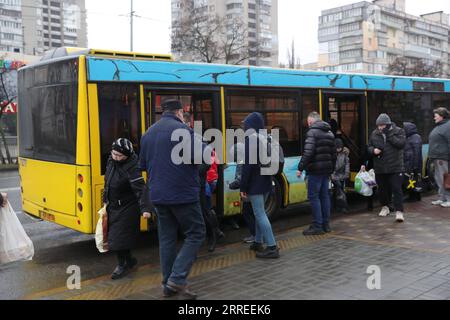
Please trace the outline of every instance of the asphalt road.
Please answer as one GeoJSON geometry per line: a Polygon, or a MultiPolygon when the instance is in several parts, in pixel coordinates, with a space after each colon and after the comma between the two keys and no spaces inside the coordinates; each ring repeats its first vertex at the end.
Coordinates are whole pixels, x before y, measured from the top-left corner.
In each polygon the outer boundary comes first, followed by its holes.
{"type": "MultiPolygon", "coordinates": [[[[80,266],[82,281],[109,275],[113,270],[116,264],[116,258],[112,253],[101,254],[97,251],[93,235],[87,235],[44,221],[30,217],[22,212],[19,177],[17,172],[0,172],[0,192],[8,192],[8,199],[16,212],[27,233],[33,241],[35,252],[34,260],[27,262],[18,262],[0,266],[0,299],[21,299],[31,294],[45,291],[65,286],[68,278],[67,268],[73,265],[80,266]]],[[[284,211],[281,216],[273,225],[275,233],[300,226],[307,225],[310,219],[309,206],[300,206],[284,211]]],[[[142,233],[137,247],[133,252],[139,261],[139,265],[146,265],[158,263],[158,245],[156,232],[142,233]]],[[[225,224],[223,229],[227,237],[219,245],[239,242],[248,234],[247,228],[243,226],[243,222],[239,221],[241,228],[237,230],[232,229],[230,224],[225,224]]],[[[360,208],[364,203],[359,203],[360,208]]]]}

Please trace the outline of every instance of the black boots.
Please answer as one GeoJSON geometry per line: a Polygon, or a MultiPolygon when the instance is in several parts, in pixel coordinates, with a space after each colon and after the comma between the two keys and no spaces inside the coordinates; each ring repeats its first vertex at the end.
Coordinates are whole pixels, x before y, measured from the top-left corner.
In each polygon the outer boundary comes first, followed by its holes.
{"type": "Polygon", "coordinates": [[[113,272],[111,276],[111,277],[112,280],[116,280],[121,278],[125,276],[127,274],[128,270],[128,269],[124,264],[123,266],[119,265],[118,265],[113,272]]]}
{"type": "Polygon", "coordinates": [[[277,259],[280,257],[279,250],[276,246],[272,247],[267,247],[262,251],[257,251],[256,253],[256,257],[262,259],[277,259]]]}
{"type": "Polygon", "coordinates": [[[131,256],[131,254],[129,250],[122,250],[124,251],[119,251],[117,252],[118,260],[118,265],[113,272],[111,276],[111,279],[116,280],[122,278],[132,269],[137,265],[137,259],[131,256]]]}
{"type": "Polygon", "coordinates": [[[207,224],[209,225],[210,229],[208,233],[208,251],[212,253],[215,249],[217,242],[217,240],[222,238],[224,237],[224,233],[220,230],[218,221],[217,216],[214,210],[212,208],[208,213],[207,218],[208,220],[207,224]]]}

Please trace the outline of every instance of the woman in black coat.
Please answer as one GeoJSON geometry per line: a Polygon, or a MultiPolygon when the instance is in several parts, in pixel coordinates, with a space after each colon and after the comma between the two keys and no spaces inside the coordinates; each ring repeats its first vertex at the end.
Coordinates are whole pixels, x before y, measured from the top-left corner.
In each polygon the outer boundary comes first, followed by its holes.
{"type": "Polygon", "coordinates": [[[103,202],[107,205],[106,209],[108,216],[108,234],[107,238],[109,249],[116,252],[118,260],[118,264],[111,277],[113,279],[118,279],[122,277],[137,264],[137,260],[131,256],[131,250],[135,245],[140,229],[140,215],[149,216],[145,192],[145,183],[138,165],[138,156],[134,153],[131,141],[121,138],[113,142],[111,155],[108,159],[105,176],[105,185],[103,202]]]}
{"type": "MultiPolygon", "coordinates": [[[[418,132],[417,128],[415,124],[410,122],[404,122],[403,125],[406,135],[406,143],[404,151],[404,160],[406,177],[410,177],[412,174],[412,178],[418,183],[421,179],[422,168],[423,164],[422,149],[422,139],[418,132]]],[[[412,201],[421,201],[421,195],[417,188],[407,190],[409,194],[409,199],[412,201]]],[[[408,185],[409,183],[409,179],[406,179],[405,183],[408,185]]]]}

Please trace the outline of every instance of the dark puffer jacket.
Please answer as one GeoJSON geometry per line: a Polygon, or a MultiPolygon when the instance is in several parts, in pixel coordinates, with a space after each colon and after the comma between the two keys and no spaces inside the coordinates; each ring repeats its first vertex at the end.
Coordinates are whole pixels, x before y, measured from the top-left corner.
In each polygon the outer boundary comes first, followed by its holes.
{"type": "Polygon", "coordinates": [[[429,136],[429,152],[428,157],[433,160],[443,160],[450,161],[450,119],[445,119],[436,125],[436,126],[432,131],[429,136]]]}
{"type": "Polygon", "coordinates": [[[415,124],[406,121],[403,125],[405,131],[406,137],[406,143],[404,151],[404,162],[406,173],[421,173],[423,163],[422,156],[422,139],[418,132],[417,128],[415,124]]]}
{"type": "Polygon", "coordinates": [[[145,191],[146,189],[144,180],[139,169],[137,155],[134,154],[122,163],[113,161],[111,157],[108,159],[105,176],[105,185],[103,202],[107,204],[108,224],[108,241],[109,249],[113,251],[132,249],[135,245],[138,236],[140,231],[140,215],[145,212],[150,212],[149,204],[149,200],[145,191]]]}
{"type": "MultiPolygon", "coordinates": [[[[257,195],[269,193],[272,189],[272,177],[270,176],[261,174],[261,165],[259,156],[255,165],[250,163],[251,152],[255,157],[258,153],[258,149],[255,149],[254,146],[250,146],[251,139],[246,136],[245,143],[245,162],[242,167],[240,187],[241,192],[244,192],[250,195],[257,195]]],[[[248,116],[244,121],[245,131],[253,129],[257,132],[262,129],[264,129],[264,121],[263,117],[260,113],[254,112],[248,116]]]]}
{"type": "Polygon", "coordinates": [[[369,154],[373,156],[374,169],[376,174],[382,174],[403,173],[405,172],[404,161],[404,150],[406,143],[406,138],[405,131],[393,124],[391,126],[386,128],[385,133],[381,132],[376,128],[372,133],[369,142],[368,150],[369,154]],[[375,156],[374,151],[376,148],[381,150],[382,152],[379,156],[375,156]]]}
{"type": "Polygon", "coordinates": [[[331,175],[335,169],[337,154],[335,144],[335,139],[333,134],[331,131],[331,126],[326,122],[319,120],[313,124],[307,132],[306,137],[303,155],[297,169],[300,171],[306,170],[307,174],[314,175],[331,175]]]}

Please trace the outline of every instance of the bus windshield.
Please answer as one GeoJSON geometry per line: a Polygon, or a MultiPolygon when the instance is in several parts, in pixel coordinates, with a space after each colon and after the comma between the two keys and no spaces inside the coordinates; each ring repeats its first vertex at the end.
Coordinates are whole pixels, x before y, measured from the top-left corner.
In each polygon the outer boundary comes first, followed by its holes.
{"type": "Polygon", "coordinates": [[[20,72],[19,87],[19,122],[20,156],[24,158],[71,164],[75,164],[76,158],[76,141],[77,125],[78,59],[71,59],[50,64],[25,69],[20,72]]]}

